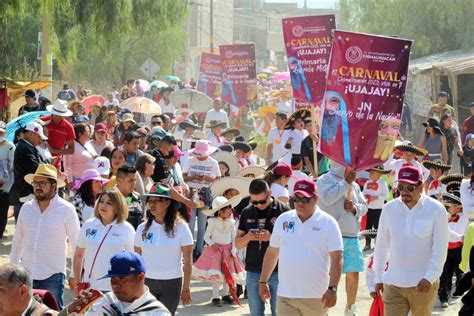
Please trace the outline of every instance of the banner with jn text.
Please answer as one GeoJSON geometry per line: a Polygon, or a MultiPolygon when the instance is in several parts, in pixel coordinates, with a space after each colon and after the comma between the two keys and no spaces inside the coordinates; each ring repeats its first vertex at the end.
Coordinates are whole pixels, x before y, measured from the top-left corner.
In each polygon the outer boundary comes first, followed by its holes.
{"type": "Polygon", "coordinates": [[[338,163],[348,166],[356,170],[362,170],[383,163],[392,154],[395,141],[400,138],[400,131],[401,115],[407,80],[410,50],[413,42],[410,40],[366,34],[339,31],[335,31],[328,71],[327,83],[323,106],[319,148],[322,153],[338,163]]]}

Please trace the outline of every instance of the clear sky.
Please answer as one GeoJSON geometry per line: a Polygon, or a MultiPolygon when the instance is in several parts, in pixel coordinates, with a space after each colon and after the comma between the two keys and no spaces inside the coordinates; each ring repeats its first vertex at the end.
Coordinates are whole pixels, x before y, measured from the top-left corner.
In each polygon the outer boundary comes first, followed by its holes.
{"type": "MultiPolygon", "coordinates": [[[[337,0],[307,0],[307,4],[309,8],[335,8],[337,0]]],[[[265,0],[266,3],[298,3],[298,7],[303,7],[304,4],[304,0],[265,0]]]]}

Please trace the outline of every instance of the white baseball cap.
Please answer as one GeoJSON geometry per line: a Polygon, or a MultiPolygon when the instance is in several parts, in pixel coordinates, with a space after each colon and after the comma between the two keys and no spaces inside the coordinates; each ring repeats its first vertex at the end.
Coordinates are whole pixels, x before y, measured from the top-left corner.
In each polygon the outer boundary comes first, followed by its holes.
{"type": "Polygon", "coordinates": [[[44,135],[43,131],[43,127],[38,123],[33,121],[33,122],[28,123],[25,128],[26,131],[30,131],[36,133],[40,135],[42,140],[48,140],[48,138],[44,135]]]}
{"type": "Polygon", "coordinates": [[[106,157],[100,156],[96,158],[95,157],[93,164],[93,168],[98,171],[100,175],[109,175],[110,171],[110,161],[106,157]]]}
{"type": "Polygon", "coordinates": [[[6,126],[5,122],[1,121],[0,122],[0,131],[5,132],[6,132],[6,126]]]}

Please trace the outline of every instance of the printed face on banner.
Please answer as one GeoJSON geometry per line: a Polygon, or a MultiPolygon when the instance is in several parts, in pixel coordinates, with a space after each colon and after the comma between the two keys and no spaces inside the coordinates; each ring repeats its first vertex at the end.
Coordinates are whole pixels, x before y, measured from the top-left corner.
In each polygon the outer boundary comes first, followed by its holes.
{"type": "Polygon", "coordinates": [[[410,49],[413,41],[365,34],[336,31],[329,65],[327,83],[322,116],[320,149],[323,154],[340,163],[358,170],[366,169],[379,164],[388,159],[392,153],[396,140],[400,138],[401,115],[405,93],[410,49]]]}
{"type": "Polygon", "coordinates": [[[255,62],[255,48],[253,44],[238,44],[236,45],[225,45],[219,46],[222,69],[222,90],[221,94],[222,100],[233,105],[240,106],[251,103],[257,99],[257,86],[255,62]]]}
{"type": "Polygon", "coordinates": [[[213,99],[217,98],[221,95],[222,85],[222,71],[221,64],[220,55],[212,54],[203,52],[201,56],[197,86],[197,90],[207,95],[213,99]]]}
{"type": "Polygon", "coordinates": [[[335,27],[335,15],[326,15],[324,16],[311,16],[287,18],[282,20],[283,30],[289,69],[296,109],[310,108],[312,104],[316,107],[320,107],[323,100],[326,81],[326,75],[328,62],[331,49],[332,38],[331,34],[335,27]]]}

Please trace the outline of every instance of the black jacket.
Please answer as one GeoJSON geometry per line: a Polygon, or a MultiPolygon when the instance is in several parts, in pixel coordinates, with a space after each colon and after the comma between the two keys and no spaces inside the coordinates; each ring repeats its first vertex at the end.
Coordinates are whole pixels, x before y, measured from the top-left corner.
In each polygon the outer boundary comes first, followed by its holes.
{"type": "Polygon", "coordinates": [[[31,173],[35,173],[36,170],[39,164],[45,163],[43,159],[36,148],[26,141],[24,140],[20,140],[17,145],[15,150],[14,159],[14,182],[13,186],[12,191],[16,193],[16,196],[12,196],[12,200],[15,204],[19,202],[19,198],[27,196],[33,193],[33,187],[24,180],[24,176],[31,173]]]}

